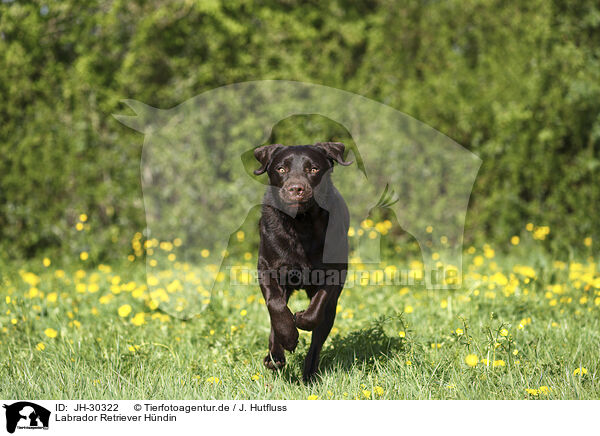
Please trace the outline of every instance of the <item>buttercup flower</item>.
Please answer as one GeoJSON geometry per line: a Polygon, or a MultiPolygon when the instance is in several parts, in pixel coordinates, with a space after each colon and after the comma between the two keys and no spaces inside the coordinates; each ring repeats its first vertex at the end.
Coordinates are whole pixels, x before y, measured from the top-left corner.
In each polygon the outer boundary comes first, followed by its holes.
{"type": "Polygon", "coordinates": [[[465,361],[467,365],[471,367],[475,367],[478,363],[479,359],[478,358],[475,354],[470,354],[465,357],[465,361]]]}
{"type": "Polygon", "coordinates": [[[44,334],[50,338],[56,338],[58,333],[55,329],[51,328],[47,328],[46,330],[45,328],[44,334]]]}

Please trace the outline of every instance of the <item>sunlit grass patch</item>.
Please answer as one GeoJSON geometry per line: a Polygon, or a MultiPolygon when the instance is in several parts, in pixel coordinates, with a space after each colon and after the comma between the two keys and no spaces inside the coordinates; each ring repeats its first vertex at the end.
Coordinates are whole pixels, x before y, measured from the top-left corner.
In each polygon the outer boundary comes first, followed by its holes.
{"type": "MultiPolygon", "coordinates": [[[[519,251],[523,241],[512,241],[515,253],[500,254],[490,246],[468,248],[464,256],[462,288],[454,290],[427,291],[423,286],[357,285],[344,290],[340,299],[336,323],[322,352],[320,380],[310,386],[301,383],[302,362],[310,341],[310,333],[302,332],[297,352],[287,355],[287,367],[275,374],[262,367],[269,334],[268,314],[258,287],[252,284],[228,284],[209,293],[206,286],[220,271],[182,263],[177,266],[179,285],[165,279],[163,291],[154,290],[142,259],[120,265],[91,265],[81,260],[70,266],[58,265],[49,258],[10,269],[2,276],[0,306],[0,391],[9,398],[181,398],[358,399],[362,400],[447,398],[466,399],[541,399],[598,398],[600,277],[595,259],[558,261],[537,250],[519,251]],[[206,305],[205,310],[184,315],[163,302],[187,297],[180,290],[191,284],[206,305]]],[[[418,268],[422,261],[399,259],[381,267],[383,275],[395,268],[418,268]]],[[[302,310],[308,304],[304,293],[296,293],[290,303],[293,310],[302,310]]],[[[243,254],[239,263],[251,269],[253,261],[243,254]]],[[[143,250],[144,243],[136,238],[135,248],[143,250]]]]}

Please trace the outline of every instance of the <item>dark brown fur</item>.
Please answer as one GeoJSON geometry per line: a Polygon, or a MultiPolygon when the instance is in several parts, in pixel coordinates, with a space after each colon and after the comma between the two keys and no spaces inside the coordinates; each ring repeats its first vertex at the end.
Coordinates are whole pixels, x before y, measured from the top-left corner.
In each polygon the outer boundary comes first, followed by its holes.
{"type": "Polygon", "coordinates": [[[260,242],[258,262],[259,282],[271,318],[271,331],[269,341],[269,353],[264,360],[264,365],[271,369],[278,369],[285,365],[285,350],[294,351],[298,342],[298,329],[312,331],[312,341],[304,363],[303,379],[308,382],[318,371],[319,353],[334,323],[338,298],[343,288],[347,270],[348,248],[347,234],[349,222],[348,209],[341,195],[333,185],[330,176],[335,162],[344,165],[350,165],[343,159],[344,145],[340,143],[318,143],[314,145],[290,146],[270,145],[257,148],[254,153],[261,166],[254,174],[268,173],[270,184],[264,198],[260,223],[260,242]],[[287,305],[291,293],[297,289],[304,289],[311,300],[306,310],[292,314],[287,305]]]}

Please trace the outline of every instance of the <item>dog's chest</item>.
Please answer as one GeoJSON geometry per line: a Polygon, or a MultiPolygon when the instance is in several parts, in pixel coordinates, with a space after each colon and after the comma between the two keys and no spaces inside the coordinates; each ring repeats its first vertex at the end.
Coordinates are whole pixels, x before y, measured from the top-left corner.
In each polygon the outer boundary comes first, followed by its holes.
{"type": "Polygon", "coordinates": [[[291,236],[290,241],[292,245],[291,249],[295,253],[298,258],[298,263],[303,264],[302,266],[314,266],[322,264],[322,259],[326,233],[327,229],[327,221],[325,216],[319,216],[302,219],[295,219],[290,229],[291,236]]]}

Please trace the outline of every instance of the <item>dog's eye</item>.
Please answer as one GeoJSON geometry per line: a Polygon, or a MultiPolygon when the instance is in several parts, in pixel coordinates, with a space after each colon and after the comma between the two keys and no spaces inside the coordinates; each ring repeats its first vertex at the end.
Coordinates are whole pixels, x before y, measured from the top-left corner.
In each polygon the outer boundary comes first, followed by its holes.
{"type": "Polygon", "coordinates": [[[279,173],[283,173],[287,170],[283,167],[280,167],[275,170],[279,173]]]}
{"type": "Polygon", "coordinates": [[[319,169],[315,167],[312,167],[310,170],[310,172],[314,174],[319,172],[319,169]]]}

